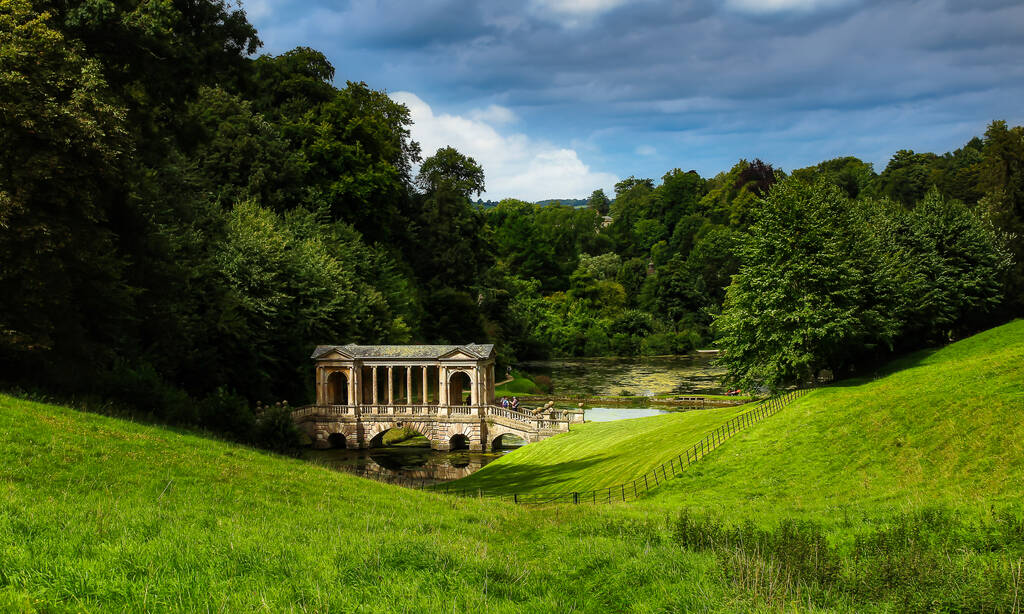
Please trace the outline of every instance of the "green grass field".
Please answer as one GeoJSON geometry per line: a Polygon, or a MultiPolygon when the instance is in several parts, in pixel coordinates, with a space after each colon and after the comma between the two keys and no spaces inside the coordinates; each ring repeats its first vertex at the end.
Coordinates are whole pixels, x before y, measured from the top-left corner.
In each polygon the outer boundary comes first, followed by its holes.
{"type": "Polygon", "coordinates": [[[502,493],[524,493],[581,491],[621,484],[631,480],[679,454],[683,449],[696,443],[710,431],[749,407],[738,406],[668,414],[613,422],[593,422],[574,426],[570,432],[536,443],[525,446],[487,465],[484,469],[452,484],[453,488],[502,493]]]}
{"type": "MultiPolygon", "coordinates": [[[[1024,510],[1021,497],[1024,394],[1024,322],[1018,321],[934,352],[911,355],[870,380],[842,383],[814,392],[734,438],[647,499],[626,505],[529,507],[401,489],[212,439],[0,395],[0,612],[210,611],[313,612],[559,612],[794,611],[907,612],[964,611],[1020,612],[1024,589],[1024,510]]],[[[523,480],[546,489],[621,479],[679,448],[739,407],[599,424],[516,451],[472,477],[484,484],[519,464],[523,480]],[[565,470],[538,477],[527,470],[557,464],[565,470]]]]}

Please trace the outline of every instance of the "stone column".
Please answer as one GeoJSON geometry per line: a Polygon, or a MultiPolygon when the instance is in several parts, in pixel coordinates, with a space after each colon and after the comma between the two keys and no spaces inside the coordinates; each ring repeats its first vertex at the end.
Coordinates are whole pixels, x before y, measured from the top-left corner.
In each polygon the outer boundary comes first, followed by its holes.
{"type": "Polygon", "coordinates": [[[473,380],[471,383],[471,390],[470,405],[479,406],[479,393],[478,395],[480,380],[480,371],[478,366],[474,368],[474,375],[473,380]]]}
{"type": "Polygon", "coordinates": [[[394,404],[394,398],[393,394],[394,390],[393,381],[393,369],[392,365],[387,367],[388,373],[388,378],[387,376],[388,386],[388,392],[387,397],[389,406],[394,404]]]}
{"type": "Polygon", "coordinates": [[[413,366],[406,366],[406,405],[413,405],[413,366]]]}
{"type": "Polygon", "coordinates": [[[428,367],[426,366],[421,367],[422,371],[422,388],[421,392],[422,402],[424,405],[428,404],[428,367]]]}
{"type": "Polygon", "coordinates": [[[356,394],[356,382],[355,369],[353,368],[348,370],[348,379],[347,402],[349,406],[353,406],[355,404],[356,394]]]}
{"type": "Polygon", "coordinates": [[[447,384],[446,369],[439,365],[438,368],[438,396],[439,406],[444,407],[449,407],[449,402],[447,384]]]}
{"type": "Polygon", "coordinates": [[[372,396],[372,403],[375,407],[378,403],[378,378],[377,374],[378,368],[377,366],[372,366],[372,383],[373,387],[372,396]]]}
{"type": "Polygon", "coordinates": [[[317,366],[315,374],[315,385],[316,405],[324,405],[324,383],[323,368],[317,366]]]}

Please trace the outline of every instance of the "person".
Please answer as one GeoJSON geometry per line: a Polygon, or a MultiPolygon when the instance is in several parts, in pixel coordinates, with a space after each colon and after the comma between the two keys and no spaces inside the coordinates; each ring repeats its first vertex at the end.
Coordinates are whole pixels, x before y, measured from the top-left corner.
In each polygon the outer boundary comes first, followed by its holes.
{"type": "Polygon", "coordinates": [[[512,400],[511,405],[511,409],[518,411],[519,407],[519,401],[517,397],[513,397],[512,400]]]}
{"type": "Polygon", "coordinates": [[[507,397],[502,397],[501,400],[501,405],[504,409],[508,409],[509,407],[509,401],[507,397]]]}

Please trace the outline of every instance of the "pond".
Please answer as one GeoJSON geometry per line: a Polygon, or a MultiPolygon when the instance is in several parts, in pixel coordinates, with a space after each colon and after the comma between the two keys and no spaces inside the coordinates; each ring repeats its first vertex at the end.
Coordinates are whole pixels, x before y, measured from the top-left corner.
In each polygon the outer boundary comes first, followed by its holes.
{"type": "Polygon", "coordinates": [[[369,449],[329,449],[325,450],[307,449],[304,454],[305,460],[331,468],[371,477],[389,479],[394,478],[426,485],[459,479],[467,476],[511,450],[512,447],[491,453],[471,452],[467,450],[445,451],[432,450],[427,439],[423,437],[416,437],[401,444],[369,449]]]}
{"type": "Polygon", "coordinates": [[[720,384],[721,377],[725,374],[725,369],[715,365],[713,355],[696,354],[685,356],[645,357],[625,358],[575,358],[524,362],[518,367],[531,374],[542,374],[550,377],[554,388],[551,394],[560,395],[653,396],[661,394],[722,394],[725,390],[720,384]]]}
{"type": "Polygon", "coordinates": [[[605,407],[594,407],[585,409],[584,417],[586,422],[604,422],[636,418],[647,417],[661,414],[670,413],[665,410],[649,408],[605,407]]]}

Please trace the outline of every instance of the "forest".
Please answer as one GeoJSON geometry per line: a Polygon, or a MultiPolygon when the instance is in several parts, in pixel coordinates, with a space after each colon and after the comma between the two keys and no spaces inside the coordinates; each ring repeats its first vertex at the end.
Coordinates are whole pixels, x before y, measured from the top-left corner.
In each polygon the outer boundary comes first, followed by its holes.
{"type": "Polygon", "coordinates": [[[309,353],[320,343],[496,343],[501,366],[534,357],[683,354],[699,347],[720,347],[735,385],[771,388],[867,369],[891,355],[959,338],[1024,313],[1024,128],[997,120],[958,150],[940,154],[898,150],[881,172],[854,156],[787,172],[759,159],[742,160],[712,178],[675,168],[657,179],[628,177],[610,195],[596,189],[583,207],[504,200],[492,207],[479,204],[487,170],[451,146],[424,153],[411,137],[410,111],[367,83],[344,81],[321,52],[303,46],[277,56],[260,54],[260,37],[241,9],[221,0],[154,3],[79,0],[0,0],[0,377],[7,387],[110,400],[171,423],[202,426],[247,441],[272,441],[286,420],[255,420],[255,402],[307,402],[311,395],[309,353]]]}

